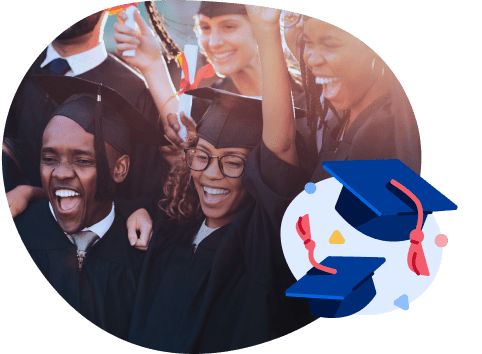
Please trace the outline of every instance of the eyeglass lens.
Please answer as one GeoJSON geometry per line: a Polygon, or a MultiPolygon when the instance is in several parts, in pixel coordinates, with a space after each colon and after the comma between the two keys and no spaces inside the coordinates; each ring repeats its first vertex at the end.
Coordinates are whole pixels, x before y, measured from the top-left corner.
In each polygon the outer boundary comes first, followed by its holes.
{"type": "MultiPolygon", "coordinates": [[[[227,176],[235,178],[241,176],[243,172],[244,168],[244,161],[242,158],[232,155],[227,155],[219,158],[222,173],[227,176]]],[[[186,151],[186,159],[188,166],[192,169],[197,171],[201,171],[205,170],[208,166],[210,162],[211,158],[207,153],[201,150],[197,149],[190,149],[186,151]]]]}

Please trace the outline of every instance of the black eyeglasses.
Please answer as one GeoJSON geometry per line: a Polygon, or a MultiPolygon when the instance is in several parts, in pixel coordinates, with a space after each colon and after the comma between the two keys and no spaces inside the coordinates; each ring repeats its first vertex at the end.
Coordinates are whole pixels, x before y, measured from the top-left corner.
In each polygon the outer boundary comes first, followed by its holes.
{"type": "Polygon", "coordinates": [[[238,178],[243,174],[246,162],[245,159],[238,156],[232,155],[225,155],[221,157],[215,156],[210,155],[204,151],[193,147],[189,147],[184,149],[186,156],[186,161],[189,168],[195,171],[204,171],[210,164],[212,158],[217,158],[219,167],[223,175],[230,178],[238,178]]]}
{"type": "Polygon", "coordinates": [[[289,28],[294,26],[298,23],[300,22],[302,15],[298,13],[282,10],[282,12],[280,18],[280,26],[283,28],[289,28]]]}

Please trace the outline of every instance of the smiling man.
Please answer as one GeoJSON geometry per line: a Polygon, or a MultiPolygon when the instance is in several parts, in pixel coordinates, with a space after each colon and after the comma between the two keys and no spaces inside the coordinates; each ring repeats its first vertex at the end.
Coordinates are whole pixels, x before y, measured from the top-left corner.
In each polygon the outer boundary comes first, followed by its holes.
{"type": "Polygon", "coordinates": [[[32,204],[15,221],[20,235],[33,259],[46,278],[65,300],[88,319],[103,329],[126,340],[143,252],[129,246],[125,221],[113,202],[116,184],[121,183],[128,175],[132,147],[137,144],[164,145],[168,143],[159,131],[117,92],[97,84],[77,78],[57,76],[37,77],[38,84],[61,106],[53,113],[45,129],[42,142],[40,172],[43,187],[49,198],[32,204]]]}

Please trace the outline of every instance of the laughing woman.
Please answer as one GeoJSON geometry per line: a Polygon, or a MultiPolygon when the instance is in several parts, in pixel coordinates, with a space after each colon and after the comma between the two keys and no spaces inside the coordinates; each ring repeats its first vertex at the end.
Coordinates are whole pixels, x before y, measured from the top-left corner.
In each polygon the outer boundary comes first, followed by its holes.
{"type": "MultiPolygon", "coordinates": [[[[296,281],[284,260],[279,232],[282,217],[288,205],[300,190],[305,175],[298,167],[294,113],[292,107],[289,75],[281,48],[262,41],[260,48],[264,64],[262,93],[267,105],[259,99],[243,97],[209,88],[194,90],[192,94],[212,101],[197,128],[197,133],[186,150],[185,157],[171,172],[165,191],[167,198],[160,202],[161,209],[155,217],[154,230],[142,271],[129,338],[134,343],[155,349],[173,352],[215,352],[239,349],[272,340],[300,328],[313,320],[308,303],[285,297],[284,291],[296,281]],[[266,69],[272,65],[279,68],[272,73],[282,72],[275,77],[266,69]],[[269,108],[275,103],[279,103],[280,114],[269,108]],[[277,96],[270,94],[278,84],[277,96]]],[[[134,224],[149,224],[149,216],[145,210],[140,210],[129,219],[134,224]]],[[[134,242],[138,239],[132,227],[129,232],[134,242]]],[[[279,28],[275,40],[281,40],[279,28]]]]}
{"type": "MultiPolygon", "coordinates": [[[[305,78],[305,86],[311,94],[322,91],[325,101],[330,103],[335,109],[344,113],[342,123],[333,129],[326,129],[323,136],[330,136],[335,140],[331,148],[320,152],[318,165],[312,177],[313,183],[331,177],[322,167],[322,161],[344,160],[399,159],[420,175],[421,163],[421,152],[419,132],[413,111],[402,87],[390,69],[374,51],[354,36],[326,22],[305,16],[303,25],[302,66],[305,78]]],[[[308,123],[314,131],[325,122],[320,104],[308,104],[308,123]]],[[[319,102],[319,96],[307,97],[308,102],[319,102]]]]}
{"type": "MultiPolygon", "coordinates": [[[[172,352],[216,352],[238,349],[262,343],[289,333],[309,323],[312,319],[307,302],[299,302],[285,296],[284,291],[295,281],[284,259],[279,232],[283,213],[299,189],[298,182],[302,176],[294,169],[297,163],[293,140],[294,136],[286,135],[287,149],[272,149],[272,134],[266,131],[273,123],[262,118],[261,100],[243,97],[210,88],[191,90],[192,94],[212,101],[185,151],[185,158],[174,167],[165,188],[166,198],[159,203],[162,210],[155,217],[153,236],[148,248],[139,284],[129,338],[131,342],[153,349],[172,352]]],[[[294,126],[293,112],[286,117],[289,132],[294,126]]],[[[136,212],[138,221],[149,217],[144,209],[136,212]]]]}

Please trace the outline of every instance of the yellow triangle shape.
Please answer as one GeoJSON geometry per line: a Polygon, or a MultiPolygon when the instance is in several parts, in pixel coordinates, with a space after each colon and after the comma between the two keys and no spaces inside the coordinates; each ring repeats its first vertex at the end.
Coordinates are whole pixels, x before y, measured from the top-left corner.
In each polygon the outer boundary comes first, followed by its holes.
{"type": "Polygon", "coordinates": [[[344,244],[345,242],[345,240],[341,233],[337,230],[335,230],[331,236],[329,240],[329,243],[332,244],[344,244]]]}

